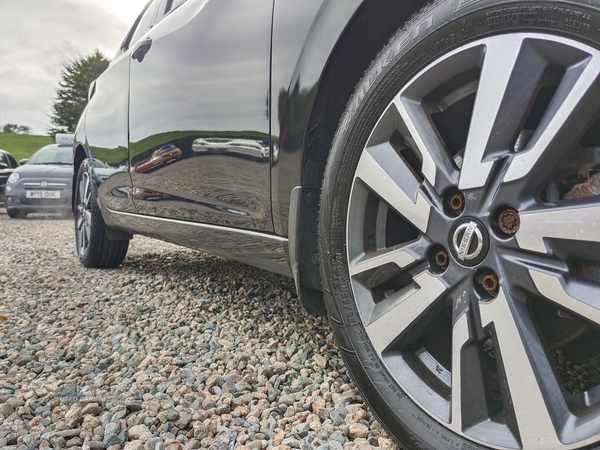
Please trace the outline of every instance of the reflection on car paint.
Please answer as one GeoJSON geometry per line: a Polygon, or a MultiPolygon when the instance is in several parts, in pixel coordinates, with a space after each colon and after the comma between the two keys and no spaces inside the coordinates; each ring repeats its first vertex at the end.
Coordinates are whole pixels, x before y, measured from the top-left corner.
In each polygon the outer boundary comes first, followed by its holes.
{"type": "Polygon", "coordinates": [[[181,150],[172,144],[166,144],[154,151],[150,157],[137,163],[133,167],[133,171],[137,173],[149,173],[160,168],[161,166],[172,163],[182,158],[183,154],[181,150]]]}
{"type": "Polygon", "coordinates": [[[267,161],[269,157],[269,139],[263,139],[259,140],[245,139],[217,138],[200,138],[194,140],[192,144],[192,148],[195,156],[201,154],[211,154],[226,155],[260,161],[267,161]]]}
{"type": "Polygon", "coordinates": [[[219,216],[218,224],[243,228],[264,229],[270,227],[269,211],[262,198],[268,194],[269,173],[259,168],[269,162],[269,138],[261,133],[239,132],[214,132],[199,136],[181,132],[177,132],[157,138],[161,140],[171,138],[171,142],[149,150],[133,159],[131,174],[134,185],[134,201],[136,209],[140,214],[211,223],[219,216]]]}

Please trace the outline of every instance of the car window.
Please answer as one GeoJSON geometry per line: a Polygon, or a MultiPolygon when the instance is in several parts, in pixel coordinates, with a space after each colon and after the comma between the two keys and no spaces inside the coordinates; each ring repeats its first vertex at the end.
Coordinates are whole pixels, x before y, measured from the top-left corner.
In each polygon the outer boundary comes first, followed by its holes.
{"type": "Polygon", "coordinates": [[[136,31],[141,20],[149,8],[153,1],[154,0],[150,0],[136,19],[133,25],[130,30],[127,34],[117,54],[118,55],[129,48],[133,36],[136,31]]]}
{"type": "Polygon", "coordinates": [[[156,14],[159,1],[151,1],[147,5],[147,7],[141,15],[138,22],[135,30],[131,39],[130,39],[128,47],[135,43],[150,29],[154,22],[156,14]]]}
{"type": "Polygon", "coordinates": [[[164,17],[177,8],[187,0],[161,0],[158,8],[158,12],[156,22],[159,22],[164,17]]]}
{"type": "Polygon", "coordinates": [[[167,14],[171,11],[175,9],[187,0],[167,0],[167,4],[165,10],[165,14],[167,14]]]}
{"type": "Polygon", "coordinates": [[[0,163],[3,163],[9,166],[10,168],[10,165],[8,159],[4,153],[0,153],[0,163]]]}
{"type": "Polygon", "coordinates": [[[10,164],[9,165],[13,168],[19,167],[18,166],[18,164],[13,156],[9,154],[7,154],[8,159],[10,164]]]}
{"type": "Polygon", "coordinates": [[[29,159],[28,164],[66,164],[70,165],[73,164],[73,152],[71,146],[66,146],[50,145],[39,150],[29,159]]]}

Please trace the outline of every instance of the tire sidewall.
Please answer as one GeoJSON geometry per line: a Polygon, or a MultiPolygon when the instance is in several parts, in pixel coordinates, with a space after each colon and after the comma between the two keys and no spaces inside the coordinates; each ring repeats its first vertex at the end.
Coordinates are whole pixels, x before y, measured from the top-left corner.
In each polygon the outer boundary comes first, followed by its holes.
{"type": "MultiPolygon", "coordinates": [[[[364,398],[391,435],[408,449],[480,449],[485,448],[451,432],[425,413],[406,395],[381,362],[370,343],[354,300],[349,275],[346,248],[347,213],[352,183],[358,162],[371,131],[393,97],[413,76],[435,59],[469,42],[496,34],[529,31],[566,36],[600,49],[600,1],[571,1],[446,0],[434,2],[423,9],[401,30],[379,54],[359,84],[343,115],[330,152],[324,178],[319,216],[319,239],[324,292],[328,311],[336,337],[350,371],[364,398]]],[[[597,448],[596,444],[585,448],[597,448]]]]}

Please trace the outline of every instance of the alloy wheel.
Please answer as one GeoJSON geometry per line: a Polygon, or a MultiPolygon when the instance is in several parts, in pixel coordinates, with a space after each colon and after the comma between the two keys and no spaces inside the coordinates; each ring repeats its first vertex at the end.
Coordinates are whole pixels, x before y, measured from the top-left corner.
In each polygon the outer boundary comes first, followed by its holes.
{"type": "Polygon", "coordinates": [[[347,259],[354,300],[371,345],[393,379],[424,410],[450,431],[493,448],[560,449],[580,448],[600,440],[600,383],[597,362],[600,335],[600,144],[595,144],[600,134],[600,51],[577,41],[545,34],[517,33],[490,37],[470,43],[431,63],[397,94],[379,118],[358,163],[350,196],[347,220],[347,259]]]}
{"type": "Polygon", "coordinates": [[[91,202],[92,198],[92,181],[88,171],[82,172],[79,180],[76,213],[75,219],[76,223],[76,233],[77,247],[80,257],[84,257],[88,251],[90,245],[92,221],[92,206],[91,202]]]}

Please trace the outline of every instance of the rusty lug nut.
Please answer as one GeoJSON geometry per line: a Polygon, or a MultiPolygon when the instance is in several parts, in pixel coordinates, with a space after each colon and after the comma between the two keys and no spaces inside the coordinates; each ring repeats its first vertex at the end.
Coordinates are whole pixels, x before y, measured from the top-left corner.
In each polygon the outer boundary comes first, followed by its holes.
{"type": "Polygon", "coordinates": [[[462,213],[464,211],[465,205],[465,198],[463,194],[459,192],[451,196],[450,201],[450,206],[454,211],[458,213],[462,213]]]}
{"type": "Polygon", "coordinates": [[[449,263],[449,256],[448,252],[444,249],[442,249],[435,254],[435,262],[440,268],[445,269],[448,267],[449,263]]]}
{"type": "Polygon", "coordinates": [[[507,209],[500,215],[499,220],[499,226],[502,231],[508,235],[514,235],[518,230],[520,226],[520,220],[517,212],[511,209],[507,209]]]}
{"type": "Polygon", "coordinates": [[[499,285],[499,280],[497,275],[495,274],[488,274],[483,277],[482,281],[482,285],[485,290],[489,293],[495,293],[498,291],[499,285]]]}

